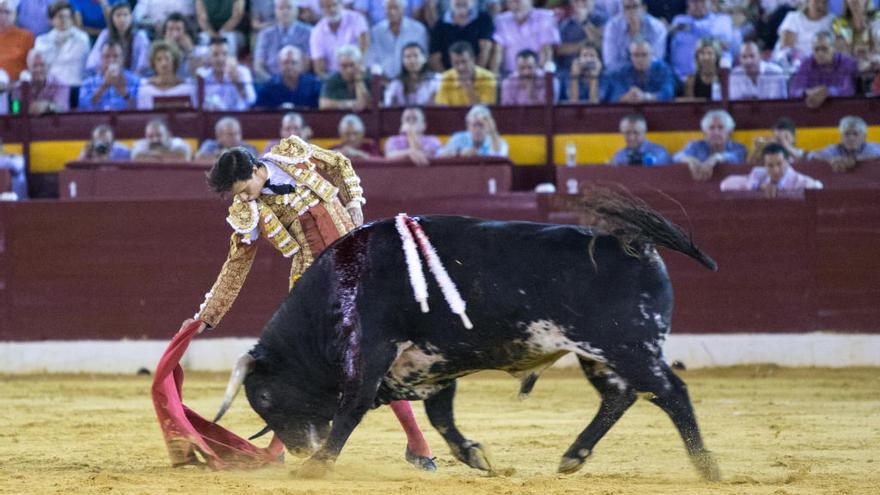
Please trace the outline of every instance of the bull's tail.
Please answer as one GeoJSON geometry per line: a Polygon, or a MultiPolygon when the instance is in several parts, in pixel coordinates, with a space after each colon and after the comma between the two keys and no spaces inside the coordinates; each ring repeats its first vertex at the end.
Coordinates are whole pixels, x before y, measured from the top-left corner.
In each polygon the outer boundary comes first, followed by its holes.
{"type": "Polygon", "coordinates": [[[717,270],[717,263],[697,247],[689,233],[647,205],[644,201],[629,194],[608,189],[595,187],[587,190],[579,196],[562,200],[582,215],[583,223],[592,226],[598,231],[618,238],[626,251],[636,255],[640,250],[635,249],[650,243],[667,247],[692,257],[711,270],[717,270]]]}

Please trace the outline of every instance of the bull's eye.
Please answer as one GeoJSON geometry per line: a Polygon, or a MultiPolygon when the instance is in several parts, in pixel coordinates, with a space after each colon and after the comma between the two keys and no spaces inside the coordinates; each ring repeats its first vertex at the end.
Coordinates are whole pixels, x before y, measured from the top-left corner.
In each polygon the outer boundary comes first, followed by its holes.
{"type": "Polygon", "coordinates": [[[271,397],[269,392],[265,390],[260,392],[258,398],[260,402],[263,407],[268,408],[271,404],[271,397]]]}

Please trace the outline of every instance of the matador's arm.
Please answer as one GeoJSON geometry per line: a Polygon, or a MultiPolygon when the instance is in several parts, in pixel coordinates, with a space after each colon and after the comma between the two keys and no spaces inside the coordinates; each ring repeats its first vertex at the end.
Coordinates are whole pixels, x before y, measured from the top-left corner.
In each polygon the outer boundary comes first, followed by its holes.
{"type": "Polygon", "coordinates": [[[349,207],[366,203],[360,183],[360,179],[356,174],[349,159],[340,153],[313,146],[312,159],[320,173],[335,186],[339,189],[339,199],[344,206],[349,207]]]}
{"type": "Polygon", "coordinates": [[[245,279],[251,268],[256,252],[257,247],[256,243],[247,244],[241,241],[242,236],[237,233],[233,233],[230,240],[230,248],[228,256],[215,283],[208,293],[195,318],[200,319],[212,327],[216,327],[232,305],[243,285],[245,279]]]}

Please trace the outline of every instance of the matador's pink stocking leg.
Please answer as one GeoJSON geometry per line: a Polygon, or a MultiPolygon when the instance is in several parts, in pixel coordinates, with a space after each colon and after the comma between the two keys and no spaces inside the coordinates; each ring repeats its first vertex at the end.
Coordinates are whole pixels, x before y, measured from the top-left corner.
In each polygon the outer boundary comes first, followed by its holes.
{"type": "Polygon", "coordinates": [[[390,405],[407,436],[406,460],[421,469],[429,471],[436,471],[436,465],[430,449],[415,419],[411,405],[408,401],[392,401],[390,405]]]}

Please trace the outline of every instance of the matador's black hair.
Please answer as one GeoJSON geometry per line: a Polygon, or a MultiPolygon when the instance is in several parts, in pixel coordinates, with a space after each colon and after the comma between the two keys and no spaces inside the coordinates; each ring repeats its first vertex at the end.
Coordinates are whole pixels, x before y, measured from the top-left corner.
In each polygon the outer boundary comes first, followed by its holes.
{"type": "Polygon", "coordinates": [[[254,167],[258,167],[263,166],[248,150],[242,147],[234,147],[222,153],[215,163],[207,175],[207,181],[212,190],[219,193],[230,191],[234,183],[241,180],[247,180],[251,178],[253,174],[254,167]]]}

